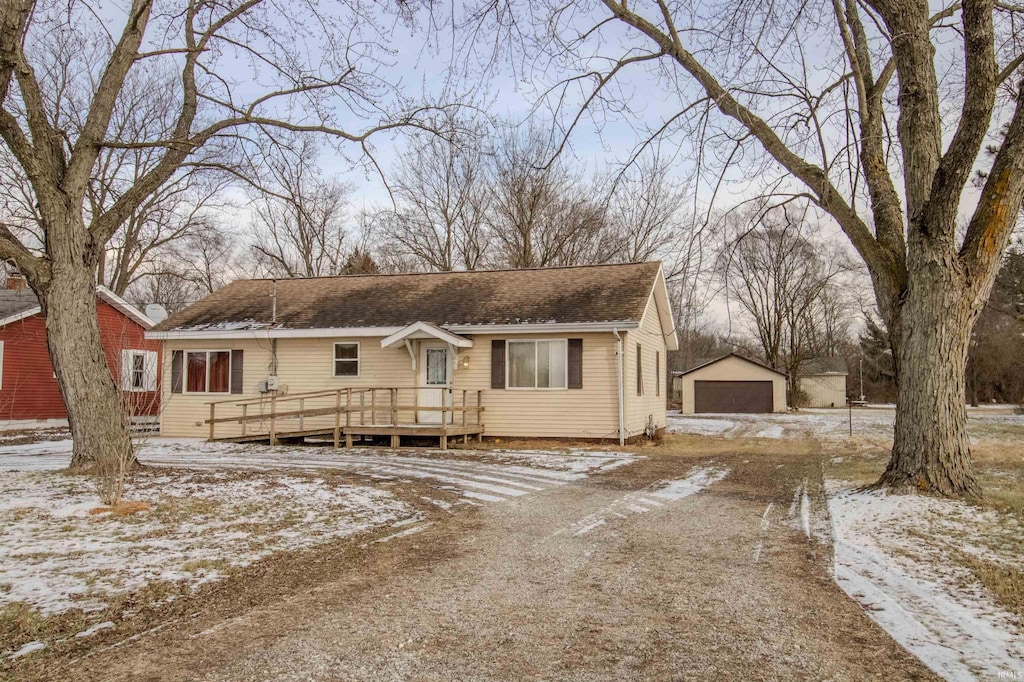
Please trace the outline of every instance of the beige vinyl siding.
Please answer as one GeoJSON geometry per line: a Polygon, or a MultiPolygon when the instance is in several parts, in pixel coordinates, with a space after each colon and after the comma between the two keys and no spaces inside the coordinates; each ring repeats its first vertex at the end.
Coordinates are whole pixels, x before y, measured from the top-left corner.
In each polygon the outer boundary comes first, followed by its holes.
{"type": "Polygon", "coordinates": [[[682,388],[682,413],[691,414],[695,412],[694,381],[771,381],[773,385],[773,408],[775,412],[786,412],[786,377],[768,369],[734,356],[730,356],[721,360],[681,376],[682,388]]]}
{"type": "Polygon", "coordinates": [[[664,375],[657,378],[661,386],[660,394],[655,390],[656,366],[660,364],[660,372],[664,372],[665,365],[666,344],[662,329],[657,302],[653,294],[649,299],[640,326],[624,335],[624,366],[625,386],[626,438],[644,433],[650,416],[656,428],[663,428],[666,424],[667,394],[664,375]],[[641,346],[644,391],[642,396],[637,396],[637,344],[641,346]],[[656,362],[655,353],[660,355],[660,362],[656,362]]]}
{"type": "Polygon", "coordinates": [[[195,437],[208,435],[209,427],[204,422],[209,416],[210,409],[207,403],[214,401],[249,398],[258,396],[257,384],[267,376],[270,360],[269,341],[234,340],[193,340],[165,341],[162,372],[164,379],[161,383],[162,396],[161,401],[160,426],[161,435],[177,437],[195,437]],[[172,357],[175,350],[243,350],[243,395],[220,394],[202,394],[172,393],[172,357]]]}
{"type": "Polygon", "coordinates": [[[484,420],[487,436],[515,437],[617,438],[618,416],[615,337],[609,333],[535,335],[475,335],[473,348],[460,349],[454,382],[457,389],[483,390],[484,420]],[[583,389],[490,389],[491,340],[495,339],[514,340],[583,338],[582,361],[583,389]]]}
{"type": "Polygon", "coordinates": [[[836,375],[811,375],[800,377],[798,384],[799,389],[805,394],[805,407],[842,407],[846,405],[846,375],[836,375]]]}
{"type": "MultiPolygon", "coordinates": [[[[462,403],[462,389],[469,391],[469,404],[475,404],[475,391],[482,391],[486,435],[504,437],[617,438],[618,418],[615,339],[611,333],[510,335],[475,335],[473,348],[459,349],[453,379],[456,406],[462,403]],[[583,339],[583,389],[490,389],[491,340],[496,339],[583,339]]],[[[261,396],[257,385],[271,374],[271,341],[261,340],[203,341],[187,340],[165,341],[163,396],[160,433],[176,437],[208,437],[210,401],[230,401],[217,409],[217,417],[240,415],[232,403],[261,396]],[[236,350],[244,350],[243,394],[171,394],[171,359],[175,350],[236,350]]],[[[403,387],[398,404],[411,405],[418,378],[406,347],[380,348],[381,337],[277,339],[277,374],[280,384],[279,401],[291,394],[342,388],[403,387]],[[360,371],[358,377],[333,377],[333,343],[340,341],[360,343],[360,371]]],[[[303,428],[333,427],[333,416],[303,419],[303,428]]],[[[248,407],[247,415],[270,414],[270,395],[264,394],[260,404],[248,407]]],[[[241,427],[237,424],[216,424],[216,436],[240,435],[241,427]]],[[[334,396],[305,400],[305,409],[332,406],[334,396]]],[[[387,394],[382,392],[377,400],[381,410],[378,421],[388,421],[387,394]]],[[[296,420],[276,425],[279,431],[299,428],[296,420]]],[[[411,410],[398,416],[403,424],[415,419],[411,410]]],[[[249,431],[267,431],[268,423],[251,424],[249,431]]],[[[299,408],[295,401],[279,406],[278,411],[299,408]]],[[[419,342],[413,344],[419,358],[419,342]]]]}
{"type": "MultiPolygon", "coordinates": [[[[414,387],[417,379],[405,346],[383,350],[380,345],[381,337],[366,337],[354,338],[331,337],[320,338],[277,339],[277,374],[280,384],[279,399],[285,399],[290,394],[346,388],[373,387],[414,387]],[[334,377],[333,372],[333,345],[340,341],[360,343],[360,376],[334,377]]],[[[243,350],[243,394],[171,394],[171,380],[162,382],[164,395],[161,423],[161,434],[169,436],[209,436],[209,426],[202,422],[209,419],[210,401],[238,401],[262,397],[257,386],[271,374],[271,340],[198,341],[192,340],[170,340],[165,342],[164,376],[171,378],[171,360],[174,350],[243,350]]],[[[247,415],[268,414],[270,410],[270,394],[262,394],[264,401],[259,405],[249,407],[247,415]]],[[[305,409],[332,406],[335,400],[332,395],[304,402],[305,409]]],[[[238,435],[241,426],[228,423],[216,425],[216,436],[238,435]]],[[[303,427],[333,426],[333,417],[304,418],[303,427]]],[[[229,404],[217,407],[219,417],[241,414],[238,409],[229,404]]],[[[299,427],[296,423],[283,423],[278,426],[279,430],[299,427]]],[[[277,410],[298,409],[298,404],[293,401],[277,410]]],[[[407,403],[412,401],[410,389],[399,398],[407,403]]],[[[388,400],[382,393],[379,398],[381,406],[388,400]]]]}

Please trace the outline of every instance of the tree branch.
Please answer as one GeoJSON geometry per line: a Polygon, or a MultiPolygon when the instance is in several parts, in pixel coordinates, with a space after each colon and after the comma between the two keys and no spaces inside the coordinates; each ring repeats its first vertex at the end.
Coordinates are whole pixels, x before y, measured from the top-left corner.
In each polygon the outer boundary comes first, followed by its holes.
{"type": "Polygon", "coordinates": [[[960,122],[947,150],[940,162],[930,187],[929,199],[924,209],[924,230],[949,242],[949,249],[954,248],[952,228],[937,235],[933,233],[937,226],[953,225],[965,184],[968,180],[991,121],[997,87],[997,67],[994,48],[993,0],[964,0],[963,15],[966,78],[960,122]]]}
{"type": "Polygon", "coordinates": [[[65,190],[73,196],[83,196],[95,163],[126,77],[133,64],[146,29],[153,0],[134,0],[121,36],[108,61],[98,85],[84,124],[72,151],[65,178],[65,190]]]}
{"type": "Polygon", "coordinates": [[[1019,87],[1016,108],[1005,138],[995,158],[992,169],[987,178],[977,207],[969,223],[959,256],[966,270],[968,284],[976,302],[986,298],[1017,220],[1024,197],[1024,87],[1019,87]]]}
{"type": "Polygon", "coordinates": [[[824,170],[795,154],[766,122],[736,100],[692,54],[647,20],[612,0],[602,0],[611,12],[624,23],[640,31],[654,41],[699,83],[721,112],[739,123],[758,139],[768,153],[784,168],[808,186],[815,195],[817,203],[835,218],[854,246],[868,264],[890,297],[895,297],[902,288],[906,275],[898,256],[882,246],[875,238],[868,227],[852,209],[828,178],[824,170]]]}

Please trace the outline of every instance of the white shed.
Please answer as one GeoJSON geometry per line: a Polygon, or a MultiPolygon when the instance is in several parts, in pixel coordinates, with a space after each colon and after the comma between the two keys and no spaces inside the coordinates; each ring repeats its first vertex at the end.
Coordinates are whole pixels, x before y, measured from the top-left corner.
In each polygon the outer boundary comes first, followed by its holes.
{"type": "Polygon", "coordinates": [[[797,386],[802,398],[798,406],[822,408],[845,406],[847,401],[847,384],[848,372],[845,358],[833,356],[813,359],[804,364],[798,375],[797,386]]]}

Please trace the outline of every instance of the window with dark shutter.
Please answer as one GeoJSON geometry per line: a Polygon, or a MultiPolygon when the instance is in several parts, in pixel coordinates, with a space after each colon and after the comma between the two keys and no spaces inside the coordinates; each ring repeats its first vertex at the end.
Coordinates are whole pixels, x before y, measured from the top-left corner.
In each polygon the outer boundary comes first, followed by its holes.
{"type": "Polygon", "coordinates": [[[491,389],[505,389],[505,340],[494,339],[491,343],[491,389]]]}
{"type": "Polygon", "coordinates": [[[171,384],[172,393],[182,393],[183,389],[183,351],[179,350],[172,351],[171,384]]]}
{"type": "Polygon", "coordinates": [[[660,351],[656,351],[655,358],[655,395],[660,397],[661,372],[660,351]]]}
{"type": "Polygon", "coordinates": [[[231,394],[239,394],[243,393],[243,350],[231,350],[231,367],[230,390],[231,394]]]}
{"type": "Polygon", "coordinates": [[[568,339],[568,389],[582,389],[583,385],[582,368],[582,359],[583,339],[568,339]]]}
{"type": "Polygon", "coordinates": [[[642,348],[641,344],[636,344],[636,384],[637,382],[636,390],[637,396],[643,396],[644,394],[643,374],[642,357],[642,348]]]}

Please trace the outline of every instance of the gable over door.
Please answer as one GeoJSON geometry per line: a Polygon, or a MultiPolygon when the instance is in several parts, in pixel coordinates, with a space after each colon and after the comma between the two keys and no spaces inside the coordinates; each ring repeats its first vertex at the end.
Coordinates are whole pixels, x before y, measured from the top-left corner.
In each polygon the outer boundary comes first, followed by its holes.
{"type": "Polygon", "coordinates": [[[773,411],[773,381],[694,381],[694,409],[696,413],[769,413],[773,411]]]}

